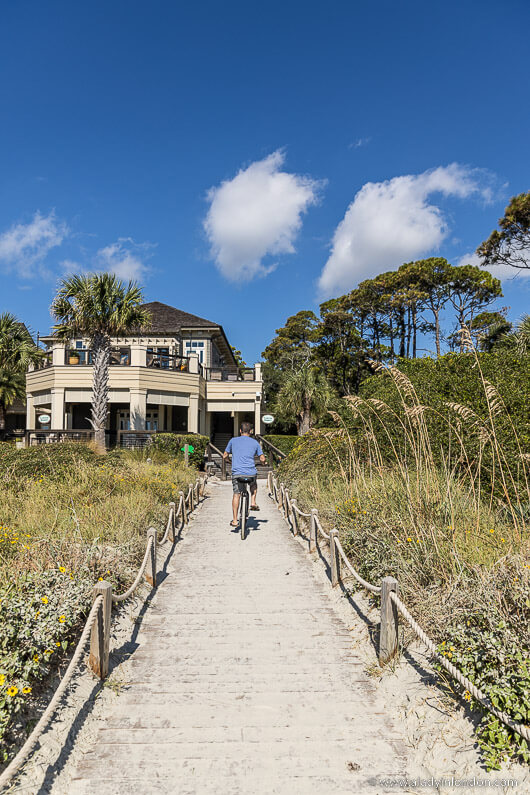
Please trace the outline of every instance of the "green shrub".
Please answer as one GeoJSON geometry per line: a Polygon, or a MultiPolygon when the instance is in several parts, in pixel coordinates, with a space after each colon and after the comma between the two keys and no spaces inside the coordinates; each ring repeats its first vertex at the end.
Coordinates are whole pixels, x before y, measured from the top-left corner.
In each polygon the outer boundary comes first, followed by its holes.
{"type": "Polygon", "coordinates": [[[89,446],[83,443],[68,443],[39,445],[19,450],[8,444],[0,444],[0,466],[4,479],[8,476],[18,479],[45,476],[59,481],[78,464],[82,462],[97,464],[106,460],[104,455],[99,455],[89,446]]]}
{"type": "Polygon", "coordinates": [[[189,460],[190,464],[199,467],[203,465],[206,448],[209,442],[209,437],[196,434],[187,434],[157,433],[152,440],[151,446],[153,449],[162,451],[171,454],[178,458],[184,458],[182,447],[186,444],[193,446],[194,450],[189,456],[189,460]]]}
{"type": "MultiPolygon", "coordinates": [[[[75,576],[62,566],[54,570],[38,573],[29,573],[19,579],[15,588],[5,588],[0,599],[0,761],[5,762],[9,757],[8,747],[17,739],[12,733],[13,719],[26,705],[35,687],[48,676],[75,637],[77,626],[90,605],[90,579],[88,570],[75,576]]],[[[8,532],[9,544],[13,540],[8,532]]]]}
{"type": "Polygon", "coordinates": [[[268,434],[263,436],[264,439],[272,444],[279,449],[279,450],[287,455],[292,451],[296,443],[300,437],[293,435],[268,434]]]}

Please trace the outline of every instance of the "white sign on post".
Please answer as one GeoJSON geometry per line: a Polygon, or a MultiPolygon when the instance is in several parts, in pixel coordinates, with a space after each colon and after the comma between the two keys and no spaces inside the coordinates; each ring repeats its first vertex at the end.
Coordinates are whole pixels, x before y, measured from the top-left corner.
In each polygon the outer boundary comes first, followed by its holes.
{"type": "Polygon", "coordinates": [[[44,424],[48,424],[50,421],[50,416],[46,414],[42,414],[38,416],[38,419],[39,423],[44,424]]]}
{"type": "Polygon", "coordinates": [[[274,416],[269,414],[267,414],[262,417],[262,421],[266,424],[272,424],[274,421],[274,416]]]}

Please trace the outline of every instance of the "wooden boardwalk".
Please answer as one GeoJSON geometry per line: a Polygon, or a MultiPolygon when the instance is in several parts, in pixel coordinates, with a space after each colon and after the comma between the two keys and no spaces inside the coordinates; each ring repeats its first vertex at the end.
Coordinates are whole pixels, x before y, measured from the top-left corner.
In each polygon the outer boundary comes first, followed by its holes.
{"type": "Polygon", "coordinates": [[[231,483],[210,483],[207,498],[184,541],[178,546],[139,631],[137,651],[119,668],[118,677],[128,683],[106,715],[93,744],[77,766],[69,793],[112,795],[140,793],[250,793],[355,793],[363,790],[377,795],[387,791],[381,780],[404,773],[404,761],[388,715],[353,648],[348,630],[334,610],[328,586],[315,579],[307,553],[293,540],[283,519],[266,494],[266,482],[260,482],[259,504],[262,510],[254,515],[253,526],[245,542],[229,527],[231,483]]]}

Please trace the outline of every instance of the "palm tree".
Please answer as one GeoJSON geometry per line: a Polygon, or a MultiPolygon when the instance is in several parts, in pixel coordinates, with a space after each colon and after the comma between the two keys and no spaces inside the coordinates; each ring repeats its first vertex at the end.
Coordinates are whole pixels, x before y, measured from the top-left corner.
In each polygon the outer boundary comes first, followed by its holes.
{"type": "Polygon", "coordinates": [[[108,382],[111,346],[111,337],[124,336],[148,327],[152,316],[141,306],[143,299],[141,289],[133,280],[125,284],[113,274],[103,274],[73,275],[62,279],[51,309],[53,317],[58,321],[54,328],[57,338],[67,341],[76,336],[89,337],[93,360],[93,377],[90,421],[95,433],[95,441],[100,450],[105,449],[105,429],[108,413],[108,382]]]}
{"type": "Polygon", "coordinates": [[[44,354],[38,349],[25,325],[10,312],[0,314],[0,431],[5,432],[7,408],[17,399],[25,400],[25,373],[29,365],[37,365],[44,354]]]}
{"type": "Polygon", "coordinates": [[[287,418],[294,415],[297,428],[297,432],[300,437],[309,431],[313,422],[327,410],[333,395],[332,389],[323,374],[307,363],[296,370],[289,371],[285,376],[277,398],[277,406],[279,413],[287,418]]]}
{"type": "Polygon", "coordinates": [[[530,314],[524,314],[517,325],[514,336],[515,336],[516,346],[517,350],[520,355],[525,355],[530,353],[530,314]]]}

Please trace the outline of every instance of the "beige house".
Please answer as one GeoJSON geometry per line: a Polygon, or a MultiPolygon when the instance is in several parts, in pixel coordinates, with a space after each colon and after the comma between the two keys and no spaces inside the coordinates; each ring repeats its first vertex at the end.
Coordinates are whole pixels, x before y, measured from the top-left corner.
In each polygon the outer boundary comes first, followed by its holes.
{"type": "MultiPolygon", "coordinates": [[[[109,384],[108,442],[113,445],[129,430],[143,431],[196,432],[209,436],[219,447],[238,430],[239,423],[245,419],[253,422],[256,434],[261,432],[261,411],[262,385],[260,364],[244,369],[238,367],[222,326],[159,302],[145,304],[153,317],[149,333],[113,340],[109,384]]],[[[50,349],[43,367],[27,373],[27,431],[91,430],[89,424],[92,377],[91,353],[86,339],[71,339],[67,345],[52,336],[41,339],[50,349]]]]}

